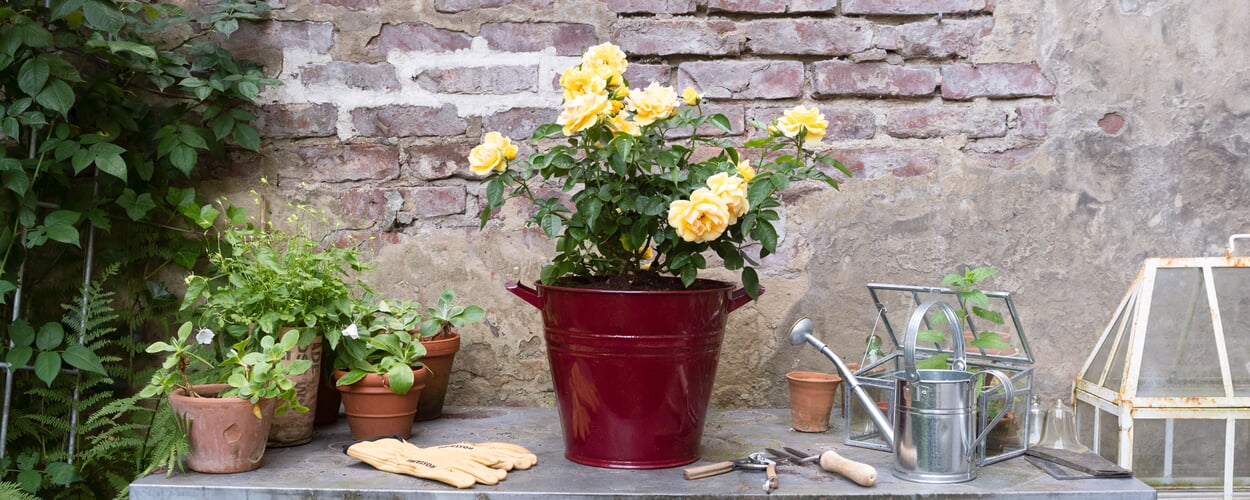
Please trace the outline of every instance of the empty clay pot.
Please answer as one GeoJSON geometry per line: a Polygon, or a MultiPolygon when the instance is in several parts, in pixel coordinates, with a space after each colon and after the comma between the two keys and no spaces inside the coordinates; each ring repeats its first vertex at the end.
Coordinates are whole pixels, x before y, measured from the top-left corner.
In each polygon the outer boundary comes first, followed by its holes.
{"type": "Polygon", "coordinates": [[[792,427],[799,432],[825,432],[829,426],[829,418],[835,397],[836,390],[843,379],[836,375],[814,372],[795,371],[785,374],[789,384],[792,427]]]}

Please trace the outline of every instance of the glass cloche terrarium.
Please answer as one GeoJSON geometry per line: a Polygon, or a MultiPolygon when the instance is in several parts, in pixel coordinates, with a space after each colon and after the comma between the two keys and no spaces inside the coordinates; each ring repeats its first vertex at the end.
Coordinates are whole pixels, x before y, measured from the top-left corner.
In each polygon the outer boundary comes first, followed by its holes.
{"type": "Polygon", "coordinates": [[[1135,476],[1157,488],[1220,488],[1228,499],[1235,489],[1250,488],[1250,257],[1233,257],[1234,242],[1250,235],[1231,236],[1225,257],[1147,259],[1074,383],[1079,440],[1104,457],[1132,470],[1135,476]]]}

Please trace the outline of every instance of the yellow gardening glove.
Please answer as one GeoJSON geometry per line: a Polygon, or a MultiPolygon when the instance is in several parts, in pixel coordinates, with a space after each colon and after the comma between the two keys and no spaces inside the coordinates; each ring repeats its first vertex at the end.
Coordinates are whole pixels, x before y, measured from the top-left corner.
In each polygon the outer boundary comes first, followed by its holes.
{"type": "Polygon", "coordinates": [[[364,441],[352,444],[344,451],[349,455],[385,472],[405,474],[425,479],[432,479],[459,488],[469,488],[475,484],[476,478],[470,474],[432,462],[420,460],[408,457],[412,446],[400,440],[392,438],[373,441],[364,441]]]}
{"type": "Polygon", "coordinates": [[[507,472],[500,469],[496,469],[478,462],[461,453],[433,448],[420,448],[409,443],[404,443],[408,448],[403,455],[406,459],[427,462],[470,475],[479,483],[493,485],[506,478],[507,472]]]}
{"type": "Polygon", "coordinates": [[[444,450],[459,452],[471,457],[479,463],[507,471],[514,469],[525,470],[536,464],[538,457],[522,446],[508,443],[474,443],[462,442],[436,447],[444,450]]]}

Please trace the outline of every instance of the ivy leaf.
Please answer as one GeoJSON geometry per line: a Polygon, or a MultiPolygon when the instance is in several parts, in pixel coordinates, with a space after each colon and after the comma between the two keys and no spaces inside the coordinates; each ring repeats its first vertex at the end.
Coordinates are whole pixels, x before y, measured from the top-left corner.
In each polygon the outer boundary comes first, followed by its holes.
{"type": "Polygon", "coordinates": [[[260,135],[258,131],[252,126],[246,123],[236,123],[233,130],[232,137],[239,146],[251,151],[259,151],[261,142],[260,135]]]}
{"type": "Polygon", "coordinates": [[[33,470],[23,470],[18,473],[17,480],[23,490],[32,494],[37,492],[42,483],[42,476],[39,471],[33,470]]]}
{"type": "Polygon", "coordinates": [[[44,223],[48,225],[71,225],[76,223],[80,220],[81,216],[79,212],[67,210],[58,210],[48,214],[44,219],[44,223]]]}
{"type": "Polygon", "coordinates": [[[110,3],[106,3],[98,0],[87,0],[83,5],[83,14],[88,25],[96,29],[110,33],[116,33],[122,29],[125,25],[125,20],[121,12],[110,3]]]}
{"type": "Polygon", "coordinates": [[[65,362],[74,367],[83,370],[103,375],[107,375],[99,357],[94,353],[81,344],[72,344],[66,349],[62,355],[65,362]]]}
{"type": "Polygon", "coordinates": [[[28,95],[33,96],[37,96],[44,87],[47,82],[49,77],[50,69],[46,61],[41,58],[34,58],[29,60],[21,66],[18,76],[18,85],[21,90],[28,95]]]}
{"type": "Polygon", "coordinates": [[[125,161],[120,155],[97,155],[95,159],[95,164],[100,170],[113,176],[122,181],[127,181],[127,170],[125,161]]]}
{"type": "Polygon", "coordinates": [[[191,171],[197,162],[198,156],[197,152],[192,148],[184,144],[180,144],[173,147],[170,153],[170,161],[172,165],[184,174],[189,176],[191,171]]]}
{"type": "Polygon", "coordinates": [[[55,241],[72,245],[76,247],[80,247],[79,234],[78,230],[71,225],[46,225],[44,229],[46,237],[55,241]]]}
{"type": "Polygon", "coordinates": [[[237,89],[239,94],[249,101],[255,101],[259,93],[259,88],[254,82],[246,81],[238,82],[237,89]]]}
{"type": "Polygon", "coordinates": [[[69,110],[73,105],[75,101],[75,97],[73,92],[69,85],[61,80],[58,79],[50,81],[35,98],[36,102],[48,109],[54,110],[63,116],[67,115],[69,110]]]}
{"type": "Polygon", "coordinates": [[[74,151],[71,158],[71,165],[75,173],[75,174],[80,173],[88,167],[95,159],[95,154],[88,149],[79,149],[74,151]]]}
{"type": "Polygon", "coordinates": [[[59,347],[64,340],[65,333],[63,327],[58,323],[52,321],[41,326],[36,338],[36,347],[41,350],[51,350],[59,347]]]}
{"type": "Polygon", "coordinates": [[[61,358],[60,354],[54,351],[45,351],[39,353],[34,362],[34,371],[38,379],[42,381],[49,387],[50,387],[60,371],[61,365],[61,358]]]}
{"type": "Polygon", "coordinates": [[[139,195],[132,189],[126,188],[116,201],[117,204],[125,209],[129,217],[133,220],[141,220],[148,212],[157,207],[150,193],[144,193],[139,195]]]}
{"type": "Polygon", "coordinates": [[[114,41],[110,42],[105,42],[110,52],[115,54],[119,52],[131,52],[142,57],[152,60],[157,60],[158,56],[155,48],[149,45],[135,42],[123,41],[114,41]]]}
{"type": "Polygon", "coordinates": [[[34,342],[36,334],[34,329],[26,320],[18,319],[10,324],[9,332],[11,341],[18,346],[31,346],[34,342]]]}
{"type": "Polygon", "coordinates": [[[26,366],[33,355],[33,349],[28,346],[14,346],[7,354],[5,360],[7,362],[14,368],[20,368],[26,366]]]}
{"type": "Polygon", "coordinates": [[[74,466],[65,462],[51,462],[45,467],[50,481],[55,485],[64,486],[83,479],[82,477],[74,466]]]}
{"type": "Polygon", "coordinates": [[[2,180],[4,187],[12,191],[20,196],[26,194],[30,185],[29,179],[24,171],[20,170],[7,170],[0,174],[0,180],[2,180]]]}

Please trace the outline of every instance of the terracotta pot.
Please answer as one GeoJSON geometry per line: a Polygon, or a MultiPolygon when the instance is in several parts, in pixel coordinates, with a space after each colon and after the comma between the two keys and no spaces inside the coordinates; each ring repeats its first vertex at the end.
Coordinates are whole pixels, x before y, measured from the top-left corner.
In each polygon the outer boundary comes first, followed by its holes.
{"type": "Polygon", "coordinates": [[[253,470],[261,466],[266,448],[266,442],[276,405],[276,399],[264,399],[260,401],[261,418],[257,418],[253,412],[253,405],[249,400],[238,398],[219,398],[215,396],[230,387],[226,384],[194,385],[193,390],[202,397],[190,397],[181,389],[175,390],[170,396],[170,403],[174,412],[188,420],[188,433],[189,451],[184,464],[192,470],[204,473],[233,473],[253,470]]]}
{"type": "Polygon", "coordinates": [[[823,373],[800,371],[793,371],[786,374],[789,387],[792,428],[799,432],[826,432],[829,427],[829,418],[833,405],[837,389],[843,380],[840,376],[823,373]]]}
{"type": "MultiPolygon", "coordinates": [[[[414,371],[414,384],[406,394],[400,395],[392,391],[384,374],[369,374],[363,379],[353,384],[336,387],[342,396],[348,423],[353,438],[358,440],[397,435],[407,438],[411,436],[413,423],[419,397],[428,380],[429,371],[423,367],[414,371]]],[[[342,370],[336,370],[334,378],[336,381],[347,373],[342,370]]]]}
{"type": "Polygon", "coordinates": [[[421,362],[430,370],[431,376],[421,394],[415,419],[417,421],[431,420],[441,416],[452,369],[454,358],[460,347],[460,334],[453,332],[448,338],[421,341],[427,351],[426,355],[421,358],[421,362]]]}
{"type": "Polygon", "coordinates": [[[692,288],[660,291],[627,291],[538,285],[536,290],[514,282],[506,285],[508,290],[542,311],[545,337],[565,443],[565,457],[574,462],[601,467],[639,469],[676,467],[696,461],[728,314],[750,301],[745,291],[725,282],[699,280],[692,288]]]}
{"type": "MultiPolygon", "coordinates": [[[[304,444],[311,440],[316,415],[314,411],[317,405],[317,388],[320,382],[322,359],[322,337],[317,335],[307,346],[293,348],[286,354],[287,362],[305,358],[311,362],[311,366],[305,373],[288,377],[296,386],[298,402],[311,411],[301,413],[292,410],[274,418],[274,422],[269,435],[269,447],[283,447],[304,444]]],[[[284,328],[280,332],[286,332],[290,328],[284,328]]]]}
{"type": "MultiPolygon", "coordinates": [[[[319,377],[314,422],[314,426],[322,426],[336,423],[342,406],[342,400],[340,392],[335,388],[334,383],[328,376],[319,377]]],[[[322,371],[328,375],[332,375],[332,373],[326,373],[329,369],[323,366],[322,371]]]]}

